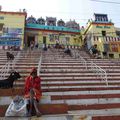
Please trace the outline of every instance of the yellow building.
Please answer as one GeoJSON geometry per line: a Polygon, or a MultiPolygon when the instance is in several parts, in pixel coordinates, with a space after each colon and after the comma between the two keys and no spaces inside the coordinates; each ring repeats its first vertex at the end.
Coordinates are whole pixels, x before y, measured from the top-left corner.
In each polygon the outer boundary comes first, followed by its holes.
{"type": "Polygon", "coordinates": [[[101,57],[114,58],[120,58],[120,39],[118,35],[117,37],[116,31],[114,25],[110,20],[109,22],[107,15],[105,14],[94,14],[94,20],[89,20],[87,24],[87,26],[83,34],[83,36],[84,42],[87,48],[88,49],[89,49],[95,44],[97,44],[97,49],[100,51],[101,57]]]}
{"type": "Polygon", "coordinates": [[[62,20],[56,21],[56,18],[48,17],[47,17],[45,21],[43,18],[38,18],[38,20],[37,20],[32,16],[28,18],[26,22],[25,38],[25,46],[27,46],[29,47],[31,42],[33,42],[35,46],[37,43],[40,47],[44,44],[49,45],[54,45],[58,42],[63,45],[66,46],[75,47],[79,47],[81,46],[80,33],[79,26],[75,21],[71,21],[66,23],[62,20]],[[56,24],[57,21],[57,26],[56,24]]]}
{"type": "Polygon", "coordinates": [[[22,50],[24,43],[24,32],[25,26],[26,14],[27,16],[26,12],[8,12],[0,11],[0,46],[1,50],[4,46],[5,49],[7,49],[13,46],[19,49],[20,47],[22,50]]]}

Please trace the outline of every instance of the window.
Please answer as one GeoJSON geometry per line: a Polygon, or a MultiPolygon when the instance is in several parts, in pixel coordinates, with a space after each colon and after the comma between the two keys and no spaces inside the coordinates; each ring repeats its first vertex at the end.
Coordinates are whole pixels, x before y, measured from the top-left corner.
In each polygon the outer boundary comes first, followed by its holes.
{"type": "Polygon", "coordinates": [[[0,30],[1,32],[3,28],[3,24],[0,24],[0,30]]]}
{"type": "Polygon", "coordinates": [[[110,59],[111,58],[114,58],[114,54],[109,54],[110,59]]]}
{"type": "Polygon", "coordinates": [[[102,36],[106,36],[106,31],[102,31],[102,36]]]}

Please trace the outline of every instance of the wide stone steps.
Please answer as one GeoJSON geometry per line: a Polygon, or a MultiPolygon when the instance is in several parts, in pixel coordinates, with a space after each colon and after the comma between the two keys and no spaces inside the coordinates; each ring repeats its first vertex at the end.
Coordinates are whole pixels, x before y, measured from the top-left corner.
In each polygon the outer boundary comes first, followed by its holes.
{"type": "MultiPolygon", "coordinates": [[[[38,67],[38,64],[40,59],[40,55],[41,55],[40,51],[36,52],[34,50],[34,54],[32,51],[31,53],[23,51],[24,52],[21,52],[19,59],[15,65],[14,69],[19,72],[22,77],[20,79],[15,82],[14,83],[14,87],[11,89],[0,89],[0,116],[4,116],[4,114],[7,108],[14,96],[19,95],[23,96],[24,94],[24,87],[25,77],[29,75],[31,70],[31,68],[36,67],[38,67]],[[22,83],[22,85],[20,81],[24,81],[22,83]]],[[[2,67],[7,62],[6,57],[6,53],[4,53],[4,58],[3,56],[1,57],[0,58],[0,67],[2,67]]],[[[6,78],[10,75],[8,74],[10,73],[6,74],[6,78]]],[[[14,52],[13,54],[15,55],[14,52]]]]}
{"type": "MultiPolygon", "coordinates": [[[[42,83],[42,90],[43,96],[50,96],[51,100],[52,101],[48,104],[43,104],[40,106],[41,112],[44,114],[48,114],[65,113],[69,112],[70,114],[74,114],[75,110],[77,114],[77,112],[81,111],[82,116],[83,115],[91,113],[90,114],[95,117],[98,113],[99,116],[102,109],[106,113],[102,115],[107,115],[110,113],[114,115],[115,115],[114,109],[115,111],[116,109],[116,113],[118,116],[118,110],[120,105],[119,100],[120,102],[120,78],[120,73],[119,75],[120,70],[120,66],[117,65],[113,63],[110,64],[109,60],[103,60],[101,63],[99,59],[96,63],[102,67],[107,70],[109,87],[108,85],[107,87],[105,81],[101,80],[101,78],[97,76],[83,65],[79,59],[71,58],[73,57],[67,56],[63,57],[63,53],[57,52],[51,55],[50,55],[49,51],[45,51],[47,52],[43,52],[43,56],[40,75],[42,80],[41,85],[42,83]],[[96,112],[97,110],[100,112],[96,112]],[[96,114],[92,114],[95,112],[96,114]],[[113,71],[114,68],[114,73],[113,71]]],[[[21,79],[17,81],[14,85],[14,90],[10,89],[6,89],[0,90],[0,97],[4,97],[0,99],[4,102],[5,96],[6,98],[6,102],[8,98],[8,104],[10,101],[9,97],[12,97],[18,94],[21,95],[25,94],[24,93],[23,87],[24,85],[25,77],[29,75],[31,68],[32,67],[36,66],[37,68],[37,59],[35,63],[35,61],[31,53],[31,57],[27,57],[30,55],[24,55],[20,57],[20,62],[18,62],[15,69],[19,70],[22,77],[21,79]]],[[[0,116],[3,115],[8,105],[5,104],[0,106],[0,116]]],[[[89,58],[85,57],[86,60],[88,60],[88,68],[90,68],[89,58]]]]}

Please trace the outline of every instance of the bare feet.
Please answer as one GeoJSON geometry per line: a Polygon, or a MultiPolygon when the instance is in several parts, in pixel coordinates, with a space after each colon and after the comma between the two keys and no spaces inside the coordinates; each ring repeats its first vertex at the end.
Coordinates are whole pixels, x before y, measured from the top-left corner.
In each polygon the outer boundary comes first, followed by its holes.
{"type": "Polygon", "coordinates": [[[26,117],[31,117],[32,116],[30,112],[28,112],[27,114],[26,112],[26,117]]]}
{"type": "Polygon", "coordinates": [[[37,117],[41,117],[43,115],[39,112],[37,112],[36,115],[37,117]]]}

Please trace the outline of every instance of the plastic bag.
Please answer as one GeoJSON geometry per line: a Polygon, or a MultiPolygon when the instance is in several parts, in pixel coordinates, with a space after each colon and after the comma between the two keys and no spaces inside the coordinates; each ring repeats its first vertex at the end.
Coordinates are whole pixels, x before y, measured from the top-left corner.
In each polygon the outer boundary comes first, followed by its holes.
{"type": "Polygon", "coordinates": [[[25,116],[26,114],[27,109],[26,108],[26,101],[24,100],[25,99],[19,96],[16,96],[12,101],[7,110],[5,114],[5,116],[25,116]]]}

